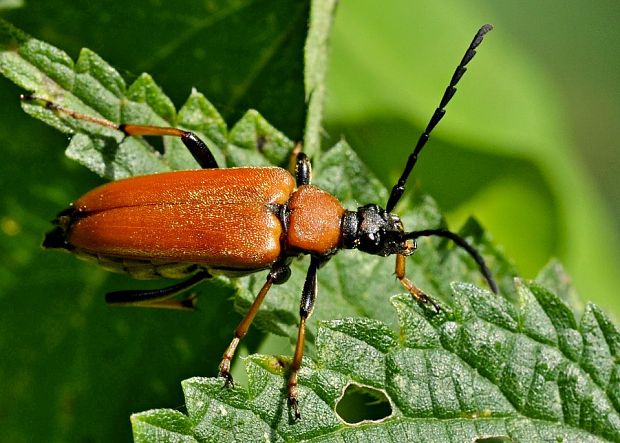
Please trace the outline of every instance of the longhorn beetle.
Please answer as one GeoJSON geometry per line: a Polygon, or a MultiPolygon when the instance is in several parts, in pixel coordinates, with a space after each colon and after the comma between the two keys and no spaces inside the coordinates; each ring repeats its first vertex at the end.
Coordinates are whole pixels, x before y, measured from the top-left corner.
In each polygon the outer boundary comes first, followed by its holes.
{"type": "Polygon", "coordinates": [[[493,292],[497,292],[497,286],[481,255],[459,235],[446,229],[429,229],[406,232],[399,217],[392,212],[405,190],[406,182],[431,132],[445,114],[445,109],[484,36],[493,26],[486,24],[478,31],[454,73],[439,105],[419,139],[390,195],[385,209],[370,203],[352,211],[344,209],[335,197],[310,184],[311,166],[308,157],[299,149],[295,153],[295,177],[285,169],[274,167],[241,167],[220,169],[208,146],[193,133],[177,128],[122,124],[74,112],[46,99],[33,95],[21,96],[24,101],[38,101],[52,111],[119,130],[127,136],[168,136],[179,137],[203,169],[162,173],[125,179],[103,185],[79,198],[57,216],[54,229],[46,234],[42,247],[67,250],[80,257],[96,261],[109,270],[128,273],[133,278],[189,278],[171,286],[154,290],[127,290],[108,293],[105,301],[110,304],[159,307],[190,308],[195,304],[192,296],[172,301],[174,296],[215,275],[241,276],[269,269],[265,282],[247,313],[238,326],[219,366],[219,375],[231,385],[230,365],[238,344],[246,334],[261,304],[272,285],[285,283],[290,275],[290,264],[295,257],[306,254],[311,257],[301,297],[298,336],[288,382],[288,401],[296,419],[300,419],[297,379],[303,353],[306,322],[313,309],[317,291],[317,272],[339,249],[354,249],[380,256],[396,255],[395,276],[417,301],[431,305],[438,313],[441,307],[405,276],[405,258],[415,251],[417,238],[428,236],[444,237],[453,241],[474,259],[493,292]]]}

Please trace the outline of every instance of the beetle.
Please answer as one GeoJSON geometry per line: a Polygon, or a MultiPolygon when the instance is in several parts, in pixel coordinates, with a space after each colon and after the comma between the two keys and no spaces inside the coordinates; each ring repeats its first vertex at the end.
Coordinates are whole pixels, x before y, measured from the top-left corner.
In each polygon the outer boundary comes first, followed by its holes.
{"type": "Polygon", "coordinates": [[[332,195],[310,184],[311,166],[309,158],[297,147],[293,154],[295,168],[292,172],[276,167],[248,167],[220,168],[207,145],[194,133],[176,128],[121,124],[78,113],[36,95],[23,95],[22,100],[41,102],[52,111],[119,130],[126,136],[178,136],[202,168],[198,170],[176,171],[128,178],[102,185],[79,198],[57,216],[54,229],[47,233],[43,242],[43,248],[67,250],[82,258],[93,260],[108,270],[124,272],[137,279],[162,277],[187,280],[162,289],[116,291],[105,295],[108,304],[180,308],[192,308],[195,304],[192,296],[177,300],[170,298],[217,274],[238,277],[268,269],[266,280],[248,311],[236,329],[219,365],[219,375],[232,385],[230,366],[239,342],[246,334],[261,304],[272,285],[282,284],[289,279],[291,260],[301,255],[310,255],[310,262],[301,296],[298,335],[288,382],[288,401],[296,420],[300,418],[297,379],[303,355],[306,322],[313,310],[317,292],[317,271],[341,249],[353,249],[379,256],[396,255],[395,276],[415,299],[439,312],[441,307],[406,277],[404,259],[416,250],[416,238],[437,235],[451,240],[472,256],[493,292],[497,293],[497,286],[482,256],[459,235],[446,229],[428,229],[407,232],[398,216],[392,212],[405,190],[405,185],[431,132],[445,114],[445,108],[456,92],[456,86],[486,33],[493,29],[489,24],[480,28],[455,71],[438,106],[408,159],[400,177],[393,187],[385,208],[371,203],[349,211],[332,195]]]}

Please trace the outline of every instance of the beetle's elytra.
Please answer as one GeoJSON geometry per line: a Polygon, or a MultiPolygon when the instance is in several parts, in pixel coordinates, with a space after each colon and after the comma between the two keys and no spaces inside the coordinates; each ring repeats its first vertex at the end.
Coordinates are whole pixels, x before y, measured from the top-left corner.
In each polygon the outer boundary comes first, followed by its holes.
{"type": "Polygon", "coordinates": [[[103,185],[87,193],[58,215],[55,228],[45,236],[43,247],[65,249],[81,257],[93,260],[110,270],[124,272],[135,278],[188,278],[180,283],[158,290],[117,291],[106,295],[107,303],[163,307],[192,307],[193,299],[170,300],[173,296],[216,274],[239,276],[269,269],[264,285],[248,312],[237,328],[219,366],[219,375],[231,383],[230,364],[238,344],[245,335],[271,285],[284,283],[289,278],[291,261],[302,254],[310,255],[311,259],[301,297],[299,333],[288,383],[288,400],[296,419],[300,417],[298,402],[297,375],[303,355],[306,320],[312,313],[317,291],[316,277],[318,269],[341,249],[354,249],[380,256],[396,255],[396,276],[413,297],[439,311],[439,306],[405,276],[405,258],[416,250],[415,239],[424,236],[438,236],[451,239],[473,257],[493,291],[497,292],[496,285],[483,259],[475,249],[455,233],[441,228],[406,232],[399,217],[392,212],[404,192],[407,180],[432,130],[445,114],[445,107],[456,92],[456,86],[484,35],[493,28],[486,24],[477,33],[466,52],[429,123],[408,159],[401,177],[393,188],[385,209],[374,203],[347,211],[335,197],[310,184],[310,161],[299,149],[295,154],[295,172],[275,167],[252,167],[220,169],[208,147],[193,133],[179,129],[136,125],[121,125],[102,119],[79,114],[36,96],[23,96],[24,100],[39,100],[55,112],[121,130],[126,136],[165,135],[179,137],[203,169],[164,173],[130,178],[103,185]]]}

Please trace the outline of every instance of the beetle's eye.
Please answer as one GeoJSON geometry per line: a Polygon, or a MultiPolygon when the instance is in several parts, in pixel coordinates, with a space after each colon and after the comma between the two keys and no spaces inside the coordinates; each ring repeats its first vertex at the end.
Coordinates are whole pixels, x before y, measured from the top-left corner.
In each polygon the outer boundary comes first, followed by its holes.
{"type": "Polygon", "coordinates": [[[392,214],[391,213],[390,217],[393,224],[395,230],[399,232],[401,232],[405,229],[404,228],[403,224],[399,217],[392,214]]]}

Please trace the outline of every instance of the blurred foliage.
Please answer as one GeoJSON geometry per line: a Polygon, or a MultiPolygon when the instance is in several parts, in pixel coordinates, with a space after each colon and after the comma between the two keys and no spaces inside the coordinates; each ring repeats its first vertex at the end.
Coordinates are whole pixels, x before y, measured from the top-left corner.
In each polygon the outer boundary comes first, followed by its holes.
{"type": "MultiPolygon", "coordinates": [[[[496,27],[464,80],[446,118],[423,155],[409,188],[419,188],[437,198],[456,227],[470,214],[475,214],[526,276],[533,276],[552,254],[564,261],[584,297],[620,312],[613,288],[618,287],[616,229],[583,165],[584,160],[598,161],[604,168],[595,176],[609,196],[616,197],[615,177],[618,103],[617,72],[617,3],[598,2],[596,8],[584,0],[541,5],[533,0],[512,5],[487,1],[407,2],[400,0],[378,10],[374,1],[342,2],[336,20],[329,78],[328,133],[336,138],[343,134],[386,185],[396,178],[421,126],[425,124],[466,44],[480,24],[491,21],[496,27]]],[[[101,294],[114,289],[144,286],[103,272],[66,255],[45,253],[38,247],[49,220],[70,201],[102,180],[62,156],[67,137],[22,114],[17,102],[20,90],[6,81],[0,81],[0,140],[6,159],[0,166],[2,209],[0,213],[0,311],[0,377],[3,381],[0,402],[0,439],[10,441],[114,440],[129,437],[128,414],[157,405],[179,407],[184,403],[177,380],[198,374],[213,374],[220,354],[239,318],[232,310],[227,289],[210,286],[208,301],[196,315],[145,310],[118,310],[106,308],[101,294]]],[[[147,70],[178,107],[195,87],[207,96],[230,123],[254,107],[291,139],[301,139],[305,111],[301,63],[308,7],[298,2],[188,2],[167,4],[142,1],[70,2],[39,0],[3,13],[3,17],[35,36],[67,51],[74,60],[82,47],[89,47],[119,69],[129,83],[147,70]]],[[[255,349],[258,336],[249,334],[247,346],[255,349]]]]}
{"type": "Polygon", "coordinates": [[[328,134],[336,138],[342,133],[384,183],[393,183],[400,172],[405,158],[434,109],[464,48],[479,25],[489,22],[495,26],[463,80],[447,114],[422,155],[409,187],[417,186],[435,197],[456,227],[473,213],[512,259],[525,277],[533,277],[552,255],[560,258],[570,272],[581,295],[620,314],[620,299],[613,296],[620,280],[615,270],[620,263],[618,232],[620,225],[619,151],[616,144],[620,134],[620,89],[616,86],[620,68],[620,31],[617,26],[620,10],[619,2],[551,1],[494,2],[486,0],[437,2],[396,0],[388,7],[370,0],[341,3],[334,28],[327,107],[328,134]]]}

